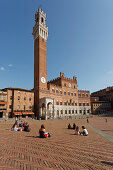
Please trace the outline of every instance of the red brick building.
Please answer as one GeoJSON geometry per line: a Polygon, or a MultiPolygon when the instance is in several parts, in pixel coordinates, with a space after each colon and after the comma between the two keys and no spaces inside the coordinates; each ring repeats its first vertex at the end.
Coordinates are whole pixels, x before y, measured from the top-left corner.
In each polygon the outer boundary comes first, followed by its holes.
{"type": "Polygon", "coordinates": [[[111,103],[107,101],[101,101],[100,102],[99,97],[90,97],[91,107],[91,113],[94,114],[104,114],[108,112],[111,108],[111,103]]]}
{"type": "Polygon", "coordinates": [[[40,8],[35,15],[35,25],[33,29],[34,43],[34,105],[35,113],[38,118],[42,118],[47,119],[51,118],[72,117],[73,117],[78,114],[82,115],[86,115],[90,113],[91,112],[90,101],[90,92],[88,91],[82,91],[77,89],[77,78],[73,76],[73,79],[67,78],[64,75],[64,73],[60,73],[60,77],[57,78],[48,82],[47,81],[47,46],[48,28],[45,23],[46,19],[46,15],[40,8]]]}
{"type": "Polygon", "coordinates": [[[8,118],[15,117],[32,117],[34,114],[34,92],[33,90],[29,90],[18,88],[13,88],[9,87],[9,88],[2,89],[2,91],[5,95],[6,93],[5,100],[6,102],[7,100],[6,110],[4,114],[5,119],[6,118],[10,117],[8,118]]]}
{"type": "Polygon", "coordinates": [[[113,108],[113,85],[112,87],[108,87],[104,89],[91,93],[91,97],[99,97],[99,100],[104,101],[110,102],[111,104],[112,110],[113,108]]]}

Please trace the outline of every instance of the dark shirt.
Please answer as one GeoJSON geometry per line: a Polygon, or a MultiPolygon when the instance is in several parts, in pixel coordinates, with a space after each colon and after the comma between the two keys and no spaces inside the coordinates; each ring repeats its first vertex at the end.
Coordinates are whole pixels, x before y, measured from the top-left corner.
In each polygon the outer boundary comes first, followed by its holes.
{"type": "Polygon", "coordinates": [[[44,132],[43,131],[39,131],[40,135],[40,138],[45,138],[44,132]]]}

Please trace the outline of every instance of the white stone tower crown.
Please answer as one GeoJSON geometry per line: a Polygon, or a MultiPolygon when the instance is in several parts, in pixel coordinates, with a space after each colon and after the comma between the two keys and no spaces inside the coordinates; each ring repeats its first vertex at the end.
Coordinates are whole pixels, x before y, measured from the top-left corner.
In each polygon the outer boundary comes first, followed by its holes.
{"type": "Polygon", "coordinates": [[[41,37],[46,40],[47,40],[48,34],[48,28],[45,23],[46,19],[46,14],[39,8],[36,14],[35,15],[35,26],[33,28],[33,32],[34,40],[40,36],[41,37]]]}

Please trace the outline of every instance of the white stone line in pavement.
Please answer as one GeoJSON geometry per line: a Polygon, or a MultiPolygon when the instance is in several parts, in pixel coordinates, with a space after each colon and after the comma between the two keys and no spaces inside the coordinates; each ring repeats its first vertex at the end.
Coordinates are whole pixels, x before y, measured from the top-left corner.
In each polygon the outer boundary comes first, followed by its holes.
{"type": "Polygon", "coordinates": [[[87,125],[89,126],[99,134],[104,137],[108,140],[113,143],[113,136],[106,134],[100,130],[94,127],[90,124],[87,125]]]}

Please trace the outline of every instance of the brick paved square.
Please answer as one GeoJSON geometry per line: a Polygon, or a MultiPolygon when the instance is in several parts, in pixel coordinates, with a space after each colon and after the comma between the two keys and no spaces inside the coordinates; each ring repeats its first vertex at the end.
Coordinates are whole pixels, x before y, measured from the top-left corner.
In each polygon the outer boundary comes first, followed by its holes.
{"type": "MultiPolygon", "coordinates": [[[[15,132],[10,130],[12,125],[13,125],[14,121],[0,121],[0,170],[31,170],[58,169],[65,170],[75,169],[79,170],[86,169],[102,170],[109,169],[113,169],[113,143],[104,137],[99,134],[86,123],[86,119],[75,119],[71,120],[59,120],[37,121],[30,121],[28,122],[30,126],[31,130],[30,132],[15,132]],[[85,125],[88,130],[89,134],[88,136],[79,136],[74,134],[74,130],[67,129],[68,123],[75,124],[79,126],[82,131],[81,125],[85,125]],[[38,132],[41,124],[45,124],[46,130],[51,133],[51,137],[46,139],[42,139],[38,137],[38,132]]],[[[104,133],[111,135],[113,138],[113,118],[109,118],[106,126],[105,117],[98,118],[90,118],[89,121],[90,125],[99,129],[104,133]]]]}

